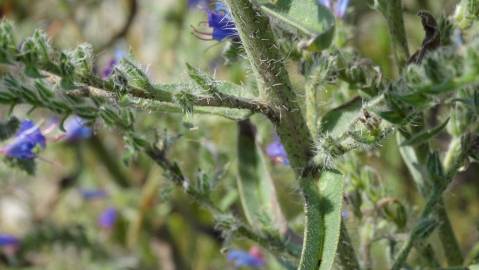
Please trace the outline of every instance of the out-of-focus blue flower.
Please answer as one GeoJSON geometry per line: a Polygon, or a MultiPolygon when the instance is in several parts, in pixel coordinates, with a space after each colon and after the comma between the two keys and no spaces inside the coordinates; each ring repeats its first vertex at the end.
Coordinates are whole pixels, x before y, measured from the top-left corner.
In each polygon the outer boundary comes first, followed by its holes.
{"type": "Polygon", "coordinates": [[[288,157],[283,145],[281,143],[280,138],[276,137],[273,142],[268,145],[266,151],[267,154],[274,162],[279,163],[286,165],[290,164],[289,163],[288,157]]]}
{"type": "Polygon", "coordinates": [[[331,0],[317,0],[318,2],[318,4],[322,5],[332,10],[336,17],[341,18],[346,14],[347,8],[349,4],[349,0],[337,0],[334,6],[334,10],[332,5],[331,0]]]}
{"type": "Polygon", "coordinates": [[[92,129],[86,125],[86,121],[81,118],[77,116],[73,116],[68,118],[65,122],[64,127],[65,129],[64,140],[71,142],[90,138],[92,134],[92,129]]]}
{"type": "Polygon", "coordinates": [[[114,207],[110,207],[106,209],[105,209],[100,215],[98,219],[98,224],[101,228],[106,229],[112,229],[116,222],[118,214],[116,209],[114,207]]]}
{"type": "Polygon", "coordinates": [[[33,121],[29,120],[25,120],[21,122],[18,132],[16,132],[15,137],[9,144],[2,149],[2,152],[7,156],[12,158],[23,159],[32,159],[36,157],[36,153],[33,152],[38,146],[44,149],[46,146],[46,138],[42,133],[39,128],[33,121]]]}
{"type": "Polygon", "coordinates": [[[194,27],[194,34],[199,38],[205,40],[213,40],[222,41],[225,39],[235,39],[239,37],[237,30],[232,18],[227,9],[224,3],[217,1],[214,8],[215,9],[207,11],[208,19],[207,23],[208,27],[212,28],[212,32],[210,33],[200,31],[194,27]]]}
{"type": "Polygon", "coordinates": [[[20,242],[18,238],[12,235],[8,234],[0,234],[0,247],[8,247],[17,246],[20,242]]]}
{"type": "Polygon", "coordinates": [[[328,8],[331,8],[331,0],[318,0],[318,3],[328,8]]]}
{"type": "Polygon", "coordinates": [[[92,200],[105,198],[108,195],[106,191],[97,189],[80,189],[80,193],[84,200],[92,200]]]}
{"type": "Polygon", "coordinates": [[[113,73],[114,69],[120,62],[125,56],[125,51],[120,49],[117,49],[116,48],[114,57],[110,60],[106,66],[101,70],[101,74],[100,74],[103,79],[106,79],[113,73]]]}
{"type": "Polygon", "coordinates": [[[247,251],[237,250],[232,250],[228,252],[227,256],[227,260],[233,262],[234,262],[235,266],[238,267],[255,267],[255,268],[263,266],[265,263],[264,259],[261,255],[260,253],[246,252],[247,251]]]}
{"type": "Polygon", "coordinates": [[[207,7],[209,2],[209,0],[188,0],[188,7],[191,8],[198,8],[207,7]]]}

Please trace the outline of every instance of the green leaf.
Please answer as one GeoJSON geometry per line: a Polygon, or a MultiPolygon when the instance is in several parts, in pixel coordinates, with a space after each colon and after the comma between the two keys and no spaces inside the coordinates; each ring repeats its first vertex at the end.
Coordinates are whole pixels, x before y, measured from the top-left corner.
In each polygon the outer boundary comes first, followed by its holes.
{"type": "Polygon", "coordinates": [[[344,183],[342,175],[326,171],[324,171],[320,179],[319,184],[320,194],[323,202],[321,205],[321,212],[323,216],[323,246],[321,252],[321,262],[319,270],[328,270],[332,269],[337,251],[339,241],[341,222],[341,216],[343,197],[343,193],[344,183]]]}
{"type": "Polygon", "coordinates": [[[11,167],[19,169],[25,172],[29,175],[34,175],[36,170],[36,160],[34,159],[20,159],[7,157],[5,160],[6,164],[11,167]]]}
{"type": "Polygon", "coordinates": [[[414,135],[402,143],[401,146],[405,146],[422,144],[438,134],[445,128],[449,121],[449,118],[440,125],[432,129],[424,131],[414,135]]]}
{"type": "Polygon", "coordinates": [[[11,117],[11,118],[4,122],[0,122],[0,141],[6,140],[13,136],[17,130],[20,124],[19,120],[15,117],[11,117]]]}
{"type": "MultiPolygon", "coordinates": [[[[257,96],[246,88],[236,84],[230,82],[218,80],[214,79],[213,77],[199,69],[194,67],[187,63],[188,73],[191,79],[207,93],[211,95],[219,94],[223,94],[232,95],[236,97],[244,97],[253,98],[257,96]]],[[[184,85],[179,85],[174,88],[184,88],[184,85]]]]}
{"type": "Polygon", "coordinates": [[[345,104],[333,109],[325,114],[322,118],[320,123],[319,132],[324,134],[328,134],[334,138],[338,137],[347,132],[350,127],[357,119],[362,107],[362,102],[361,98],[357,97],[345,104]]]}
{"type": "Polygon", "coordinates": [[[276,4],[266,3],[266,1],[261,1],[262,3],[261,8],[266,14],[278,21],[280,26],[283,26],[287,31],[297,33],[306,38],[300,45],[301,48],[312,51],[319,51],[328,48],[332,41],[334,36],[335,26],[335,17],[327,8],[317,3],[317,0],[279,0],[276,4]]]}
{"type": "Polygon", "coordinates": [[[238,168],[239,174],[237,178],[237,183],[240,197],[244,213],[249,224],[258,229],[273,229],[283,233],[287,231],[287,224],[282,212],[277,198],[274,184],[267,168],[266,162],[261,150],[256,143],[255,128],[249,120],[239,121],[238,146],[238,168]]]}

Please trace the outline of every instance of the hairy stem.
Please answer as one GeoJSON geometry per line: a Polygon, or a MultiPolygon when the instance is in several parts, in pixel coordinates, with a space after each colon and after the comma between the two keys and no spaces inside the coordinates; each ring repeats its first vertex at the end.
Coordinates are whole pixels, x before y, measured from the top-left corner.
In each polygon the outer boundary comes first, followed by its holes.
{"type": "MultiPolygon", "coordinates": [[[[447,261],[450,266],[461,265],[463,261],[463,257],[457,240],[451,225],[446,211],[444,207],[444,203],[442,198],[442,194],[448,185],[434,185],[433,193],[429,196],[421,215],[421,219],[427,218],[436,213],[439,222],[438,227],[441,243],[446,254],[447,261]]],[[[462,141],[468,138],[466,135],[464,138],[454,138],[451,143],[445,159],[445,166],[447,181],[450,182],[463,162],[467,155],[462,146],[462,141]]],[[[406,262],[408,256],[412,248],[418,239],[415,234],[411,233],[408,240],[403,246],[395,261],[392,269],[400,269],[402,265],[406,262]]],[[[425,170],[423,163],[412,163],[411,157],[403,155],[403,158],[409,169],[416,168],[410,173],[414,176],[421,176],[425,170]]],[[[426,153],[421,153],[420,149],[416,147],[412,149],[416,156],[426,156],[426,153]]],[[[432,183],[427,178],[417,182],[432,183]]],[[[422,225],[418,223],[414,228],[413,232],[417,230],[422,225]]],[[[426,192],[422,192],[423,196],[427,196],[426,192]]],[[[428,148],[423,150],[428,150],[428,148]]]]}
{"type": "Polygon", "coordinates": [[[319,194],[316,181],[319,176],[314,174],[314,170],[307,170],[310,160],[313,155],[312,150],[313,140],[301,111],[298,98],[292,87],[281,55],[275,42],[273,34],[268,18],[259,11],[254,9],[252,3],[247,0],[226,0],[241,38],[242,43],[257,79],[261,97],[271,106],[280,110],[280,116],[279,121],[275,122],[277,132],[286,150],[293,169],[300,180],[300,184],[305,200],[305,214],[306,224],[304,233],[305,237],[299,269],[306,270],[316,270],[319,264],[321,243],[318,224],[321,220],[321,212],[319,206],[319,194]]]}
{"type": "Polygon", "coordinates": [[[389,29],[394,49],[394,53],[395,59],[397,64],[400,69],[405,66],[409,57],[409,50],[407,41],[405,28],[402,9],[402,0],[377,0],[378,7],[381,12],[384,16],[387,22],[389,29]]]}
{"type": "Polygon", "coordinates": [[[244,47],[259,85],[260,96],[270,105],[280,110],[280,118],[276,125],[276,129],[287,152],[293,168],[298,175],[303,171],[312,156],[311,146],[313,141],[301,112],[298,102],[298,98],[291,86],[287,71],[284,65],[282,57],[275,42],[273,34],[268,18],[259,11],[254,9],[252,4],[247,0],[226,0],[229,5],[244,47]]]}

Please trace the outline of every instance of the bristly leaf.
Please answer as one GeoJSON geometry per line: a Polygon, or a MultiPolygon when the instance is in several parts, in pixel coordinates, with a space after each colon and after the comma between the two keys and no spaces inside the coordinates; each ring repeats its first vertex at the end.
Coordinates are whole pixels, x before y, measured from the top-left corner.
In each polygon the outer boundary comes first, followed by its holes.
{"type": "Polygon", "coordinates": [[[249,120],[239,121],[238,148],[238,165],[239,175],[237,178],[237,183],[242,205],[246,218],[251,225],[259,229],[269,229],[273,228],[280,233],[285,233],[287,229],[286,220],[282,213],[276,194],[274,184],[267,168],[266,162],[261,150],[256,143],[255,132],[255,128],[249,120]]]}
{"type": "Polygon", "coordinates": [[[321,205],[321,212],[323,216],[323,226],[322,235],[323,243],[321,253],[321,262],[319,270],[330,270],[333,266],[338,247],[340,233],[343,196],[344,181],[342,176],[338,174],[326,171],[322,175],[319,184],[320,194],[323,202],[321,205]]]}
{"type": "Polygon", "coordinates": [[[210,75],[195,67],[194,67],[187,63],[188,73],[190,77],[196,84],[202,88],[202,90],[211,95],[222,94],[226,94],[233,95],[239,97],[253,97],[255,96],[248,92],[246,88],[242,88],[241,86],[225,81],[216,80],[210,75]]]}
{"type": "Polygon", "coordinates": [[[300,43],[300,48],[312,51],[319,51],[328,48],[333,39],[335,30],[335,17],[327,8],[320,4],[315,0],[283,0],[278,2],[275,4],[271,4],[266,1],[260,1],[262,10],[269,16],[276,20],[281,28],[289,32],[299,33],[305,40],[300,43]]]}
{"type": "Polygon", "coordinates": [[[421,144],[427,141],[433,137],[437,135],[445,128],[449,121],[449,117],[448,119],[438,126],[432,129],[424,131],[414,135],[402,143],[401,146],[408,146],[421,144]]]}
{"type": "Polygon", "coordinates": [[[347,132],[350,127],[354,122],[359,114],[362,107],[362,102],[361,98],[357,97],[345,104],[333,109],[325,114],[322,118],[320,123],[319,132],[323,134],[329,134],[334,138],[338,137],[347,132]]]}
{"type": "Polygon", "coordinates": [[[13,27],[11,23],[5,20],[0,23],[0,63],[4,63],[9,64],[13,62],[14,61],[13,56],[17,54],[16,43],[13,33],[13,27]]]}

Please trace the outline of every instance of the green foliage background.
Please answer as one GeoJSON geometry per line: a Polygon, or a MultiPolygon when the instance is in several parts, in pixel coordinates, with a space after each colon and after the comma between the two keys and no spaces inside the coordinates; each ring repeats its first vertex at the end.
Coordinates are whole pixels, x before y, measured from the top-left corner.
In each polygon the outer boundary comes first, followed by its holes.
{"type": "MultiPolygon", "coordinates": [[[[25,257],[34,264],[27,269],[176,269],[228,269],[234,269],[222,253],[223,248],[248,248],[253,244],[245,239],[222,242],[221,232],[216,228],[211,216],[165,178],[161,170],[144,155],[130,159],[131,151],[124,147],[123,139],[116,130],[97,125],[94,138],[75,145],[51,142],[48,151],[42,152],[35,177],[13,169],[0,162],[0,231],[32,238],[32,246],[27,248],[25,257]],[[96,224],[96,217],[105,207],[113,205],[120,210],[120,219],[113,232],[102,231],[96,224]],[[97,187],[108,191],[110,198],[91,202],[82,201],[78,191],[80,187],[97,187]],[[76,179],[75,184],[66,188],[62,185],[73,175],[76,179]]],[[[189,80],[185,62],[214,74],[215,78],[246,85],[252,85],[248,63],[243,59],[230,62],[223,54],[232,44],[202,41],[193,36],[191,26],[197,26],[207,18],[202,10],[189,10],[185,1],[165,0],[157,1],[139,0],[134,19],[125,34],[111,41],[124,25],[131,11],[130,0],[2,0],[0,4],[1,14],[14,22],[17,36],[26,37],[36,28],[43,28],[56,48],[73,48],[83,42],[91,43],[99,60],[97,66],[103,68],[118,50],[128,51],[147,70],[150,79],[164,84],[189,80]]],[[[235,122],[221,117],[198,114],[170,114],[145,110],[137,116],[139,129],[146,133],[157,130],[174,142],[171,157],[177,161],[189,179],[195,179],[201,174],[217,187],[212,195],[220,210],[230,208],[241,214],[241,204],[236,186],[237,168],[237,126],[235,122]]],[[[354,195],[353,185],[355,178],[368,179],[367,189],[382,199],[402,202],[408,215],[421,210],[425,200],[417,191],[397,148],[394,136],[389,136],[377,150],[357,153],[348,158],[363,165],[361,172],[356,171],[353,165],[345,164],[345,171],[352,170],[346,184],[346,191],[354,195]]],[[[385,76],[392,79],[396,76],[387,24],[380,13],[370,8],[368,1],[354,0],[346,19],[338,24],[334,44],[347,50],[356,49],[361,55],[379,65],[385,76]]],[[[479,255],[479,166],[470,163],[454,181],[446,192],[445,199],[451,222],[464,254],[472,249],[471,257],[479,255]]],[[[388,231],[392,224],[372,214],[375,205],[364,205],[362,221],[353,215],[355,209],[346,203],[342,210],[349,215],[346,225],[362,259],[374,258],[370,269],[383,269],[388,260],[384,241],[371,242],[372,237],[388,231]]],[[[266,161],[276,186],[281,207],[294,230],[300,231],[303,225],[302,200],[297,192],[298,187],[291,168],[266,161]]],[[[419,48],[424,35],[419,18],[415,15],[418,9],[426,9],[436,16],[452,14],[457,1],[441,0],[404,0],[406,29],[411,52],[419,48]]],[[[341,82],[327,87],[320,98],[324,112],[347,101],[358,89],[341,82]]],[[[259,144],[263,150],[274,138],[272,127],[263,117],[253,116],[252,121],[256,124],[259,144]]],[[[293,63],[287,66],[292,74],[292,85],[301,90],[305,83],[298,66],[293,63]]],[[[30,117],[38,120],[50,118],[51,113],[38,108],[30,117]]],[[[18,117],[26,116],[30,106],[17,106],[13,111],[18,117]]],[[[269,254],[266,269],[279,267],[269,254]]],[[[433,234],[431,242],[433,246],[439,245],[438,236],[433,234]]],[[[7,119],[8,109],[1,109],[1,119],[7,119]]],[[[441,148],[444,140],[439,138],[437,147],[441,148]]],[[[414,220],[405,220],[403,225],[412,224],[414,220]]],[[[437,254],[441,261],[445,254],[437,254]]]]}

